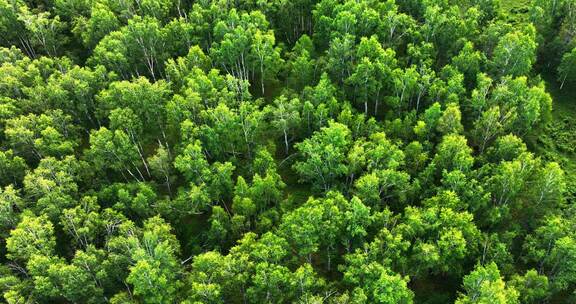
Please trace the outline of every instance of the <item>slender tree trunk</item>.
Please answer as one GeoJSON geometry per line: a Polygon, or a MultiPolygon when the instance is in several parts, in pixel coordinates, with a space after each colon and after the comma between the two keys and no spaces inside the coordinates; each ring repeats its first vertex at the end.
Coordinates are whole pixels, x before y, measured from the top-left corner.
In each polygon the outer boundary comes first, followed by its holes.
{"type": "Polygon", "coordinates": [[[264,80],[264,74],[263,63],[261,59],[260,69],[261,75],[260,73],[261,83],[261,89],[263,97],[265,95],[264,80]]]}
{"type": "Polygon", "coordinates": [[[288,155],[289,149],[287,134],[287,132],[285,128],[284,128],[283,132],[284,134],[285,150],[285,154],[288,155]]]}

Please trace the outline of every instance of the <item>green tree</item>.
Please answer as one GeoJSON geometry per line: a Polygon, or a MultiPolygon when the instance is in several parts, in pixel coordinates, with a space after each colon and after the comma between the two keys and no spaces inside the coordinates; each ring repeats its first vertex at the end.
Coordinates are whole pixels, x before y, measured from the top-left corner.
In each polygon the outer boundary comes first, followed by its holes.
{"type": "Polygon", "coordinates": [[[296,148],[305,159],[296,163],[292,166],[300,176],[303,181],[311,181],[321,189],[327,191],[334,186],[338,179],[347,173],[347,167],[345,162],[347,151],[350,145],[350,131],[346,126],[335,122],[330,122],[328,127],[324,127],[310,138],[302,142],[295,145],[296,148]]]}
{"type": "Polygon", "coordinates": [[[455,303],[459,304],[474,303],[489,303],[514,304],[519,303],[519,293],[512,286],[508,286],[501,277],[497,266],[493,263],[486,266],[478,265],[475,270],[468,275],[464,277],[463,284],[466,293],[459,296],[455,303]]]}
{"type": "Polygon", "coordinates": [[[558,78],[561,82],[560,90],[561,90],[566,82],[573,83],[576,79],[576,47],[572,51],[565,53],[562,58],[560,65],[558,67],[558,78]]]}
{"type": "Polygon", "coordinates": [[[12,260],[17,261],[28,262],[33,256],[38,255],[50,257],[55,253],[56,241],[54,233],[54,227],[46,216],[37,216],[30,213],[25,213],[15,229],[10,232],[10,236],[6,239],[7,257],[12,260]]]}
{"type": "Polygon", "coordinates": [[[388,205],[393,202],[395,204],[402,204],[406,202],[407,193],[410,187],[410,176],[404,172],[387,169],[383,170],[376,170],[369,174],[363,176],[358,179],[355,184],[356,193],[363,202],[374,208],[379,209],[384,205],[388,205]]]}
{"type": "Polygon", "coordinates": [[[29,34],[29,39],[32,45],[37,49],[42,49],[49,57],[55,57],[61,54],[61,49],[68,39],[63,33],[66,27],[66,23],[60,21],[60,17],[56,16],[50,18],[50,12],[44,12],[34,13],[29,10],[27,6],[21,6],[19,11],[18,20],[20,20],[29,34]]]}
{"type": "Polygon", "coordinates": [[[139,149],[125,132],[121,130],[112,131],[103,127],[98,130],[93,130],[90,135],[90,148],[86,154],[91,162],[97,170],[105,170],[110,169],[120,173],[127,182],[128,178],[127,174],[136,181],[144,181],[145,178],[140,169],[139,164],[142,160],[139,153],[139,149]]]}
{"type": "Polygon", "coordinates": [[[538,198],[534,203],[541,208],[545,208],[551,210],[557,210],[563,199],[563,195],[566,190],[566,185],[563,171],[558,163],[550,162],[541,168],[535,175],[535,183],[533,186],[536,193],[534,196],[538,198]]]}
{"type": "Polygon", "coordinates": [[[49,216],[51,220],[56,220],[65,208],[72,207],[78,194],[78,182],[86,169],[85,163],[79,161],[73,156],[68,156],[61,160],[50,157],[42,159],[36,168],[32,171],[26,174],[24,181],[24,190],[27,197],[35,201],[35,204],[31,207],[40,214],[45,214],[49,216]]]}
{"type": "Polygon", "coordinates": [[[196,256],[193,258],[191,273],[188,280],[190,281],[189,285],[191,286],[189,294],[188,301],[192,302],[196,301],[200,301],[208,303],[224,303],[224,297],[223,293],[227,293],[226,284],[231,284],[233,280],[228,280],[233,274],[224,270],[231,264],[230,259],[217,252],[211,251],[196,256]]]}
{"type": "Polygon", "coordinates": [[[9,232],[14,229],[17,223],[19,222],[18,211],[26,207],[24,200],[20,196],[19,191],[12,186],[7,186],[1,190],[0,195],[0,235],[4,240],[9,236],[9,232]]]}
{"type": "Polygon", "coordinates": [[[458,197],[445,196],[443,197],[433,197],[424,203],[428,206],[424,208],[407,207],[403,219],[397,227],[392,230],[392,235],[407,240],[414,240],[407,253],[403,253],[409,260],[400,259],[391,261],[403,270],[402,273],[408,273],[424,277],[429,273],[444,273],[458,275],[462,273],[462,261],[467,260],[476,254],[479,242],[480,232],[473,221],[473,215],[465,211],[458,211],[460,202],[458,197]]]}
{"type": "Polygon", "coordinates": [[[84,17],[78,17],[74,27],[72,30],[75,35],[79,36],[82,42],[87,48],[92,49],[98,44],[98,42],[108,34],[120,28],[120,22],[112,10],[104,3],[97,2],[92,5],[90,10],[90,14],[88,18],[84,17]]]}
{"type": "Polygon", "coordinates": [[[342,37],[337,37],[331,40],[327,55],[328,59],[327,58],[328,69],[333,79],[338,79],[338,83],[342,83],[351,76],[353,72],[354,52],[354,37],[349,35],[342,37]]]}
{"type": "Polygon", "coordinates": [[[284,193],[282,191],[285,185],[280,176],[276,172],[269,168],[265,176],[261,176],[257,173],[253,176],[252,183],[250,190],[250,196],[253,202],[254,202],[260,213],[266,210],[272,206],[280,203],[284,193]]]}
{"type": "Polygon", "coordinates": [[[467,85],[471,88],[476,78],[486,60],[485,55],[481,52],[475,49],[475,45],[471,42],[466,42],[461,50],[458,55],[452,58],[452,65],[464,74],[467,85]]]}
{"type": "Polygon", "coordinates": [[[332,261],[341,246],[349,253],[359,246],[367,235],[367,227],[371,224],[370,213],[370,208],[366,206],[356,197],[348,200],[339,193],[332,191],[327,194],[325,199],[315,199],[311,197],[304,205],[285,215],[280,226],[280,235],[284,237],[299,255],[310,263],[313,253],[325,254],[325,264],[328,271],[332,269],[332,261]]]}
{"type": "Polygon", "coordinates": [[[92,55],[88,60],[88,63],[93,66],[100,65],[104,66],[108,70],[113,71],[123,78],[126,79],[133,75],[134,73],[133,69],[137,67],[131,67],[128,57],[129,51],[123,40],[126,37],[119,31],[113,31],[102,38],[94,48],[92,55]]]}
{"type": "Polygon", "coordinates": [[[104,223],[99,212],[99,208],[96,197],[83,197],[80,202],[80,205],[64,210],[60,218],[60,224],[62,225],[63,229],[75,242],[78,248],[85,249],[91,244],[94,244],[97,239],[100,235],[103,229],[104,223]]]}
{"type": "Polygon", "coordinates": [[[288,80],[288,86],[298,91],[303,89],[307,85],[309,85],[314,82],[317,77],[316,66],[317,62],[313,57],[315,51],[312,40],[308,35],[302,35],[298,40],[292,49],[292,52],[287,63],[287,69],[289,69],[288,80]]]}
{"type": "Polygon", "coordinates": [[[510,75],[515,77],[527,75],[529,74],[535,61],[535,55],[537,44],[535,41],[535,30],[532,25],[528,25],[525,32],[511,32],[501,37],[494,51],[492,62],[498,74],[503,76],[510,75]]]}
{"type": "Polygon", "coordinates": [[[527,271],[524,275],[517,275],[513,276],[510,284],[519,292],[521,303],[536,303],[545,298],[549,294],[548,287],[549,286],[547,277],[543,275],[538,274],[536,270],[532,269],[527,271]]]}
{"type": "MultiPolygon", "coordinates": [[[[164,46],[167,44],[166,33],[157,18],[135,16],[127,21],[127,25],[103,37],[95,47],[91,57],[89,58],[88,62],[93,65],[103,65],[109,70],[116,72],[126,79],[132,76],[146,74],[155,81],[163,75],[164,71],[163,65],[168,56],[164,46]]],[[[114,20],[109,16],[102,16],[104,20],[102,26],[111,29],[116,26],[114,20]]]]}
{"type": "Polygon", "coordinates": [[[11,145],[16,153],[30,160],[34,159],[39,160],[46,156],[51,156],[61,158],[67,155],[73,154],[74,150],[77,146],[79,137],[73,124],[71,116],[65,114],[60,110],[53,110],[40,115],[31,114],[18,116],[7,121],[5,133],[9,144],[11,145]]]}
{"type": "Polygon", "coordinates": [[[554,215],[548,217],[541,221],[541,226],[536,229],[532,234],[528,235],[524,244],[523,248],[526,253],[525,259],[534,263],[539,266],[539,273],[545,274],[548,278],[551,290],[566,290],[575,284],[574,275],[576,268],[576,263],[574,263],[574,257],[576,254],[576,239],[574,236],[574,222],[573,218],[566,218],[554,215]]]}
{"type": "Polygon", "coordinates": [[[301,104],[300,100],[296,98],[289,100],[286,97],[282,96],[274,100],[274,105],[270,108],[272,124],[275,128],[283,137],[285,148],[285,154],[288,155],[289,149],[289,143],[293,138],[298,130],[301,121],[300,112],[301,104]]]}
{"type": "Polygon", "coordinates": [[[249,13],[239,13],[233,8],[227,17],[217,23],[214,27],[214,32],[215,42],[210,50],[211,56],[216,64],[220,64],[226,72],[241,80],[254,80],[254,74],[259,76],[262,96],[265,92],[264,83],[266,79],[274,80],[283,62],[283,60],[279,54],[280,50],[275,47],[275,37],[273,31],[268,29],[268,22],[262,12],[256,11],[249,13]]]}
{"type": "Polygon", "coordinates": [[[539,164],[539,160],[534,158],[532,154],[527,152],[522,154],[512,161],[504,161],[500,163],[490,177],[486,180],[487,184],[485,187],[491,192],[493,205],[491,210],[493,214],[490,218],[494,220],[499,220],[503,217],[509,216],[510,210],[526,211],[530,206],[523,205],[520,197],[525,190],[532,175],[539,164]]]}
{"type": "Polygon", "coordinates": [[[495,106],[483,112],[481,117],[475,121],[475,128],[474,130],[476,141],[480,146],[480,152],[484,152],[490,142],[497,137],[510,128],[511,122],[514,118],[514,113],[506,113],[502,114],[499,106],[495,106]]]}
{"type": "Polygon", "coordinates": [[[147,160],[149,164],[152,175],[157,178],[163,181],[164,185],[166,185],[169,195],[172,195],[172,184],[175,178],[173,174],[173,167],[170,150],[160,144],[154,155],[150,156],[147,160]]]}
{"type": "Polygon", "coordinates": [[[81,252],[77,252],[77,256],[73,260],[72,264],[68,264],[62,259],[54,257],[36,255],[32,257],[27,266],[34,281],[37,282],[34,287],[37,294],[44,299],[74,301],[87,301],[93,303],[101,303],[104,299],[102,287],[97,286],[99,282],[89,270],[92,265],[88,264],[90,261],[84,259],[85,255],[81,252]]]}
{"type": "Polygon", "coordinates": [[[461,114],[460,110],[458,106],[454,104],[449,104],[442,114],[442,115],[438,121],[437,129],[440,133],[445,134],[457,134],[461,133],[464,129],[461,123],[461,114]]]}
{"type": "Polygon", "coordinates": [[[130,273],[127,278],[127,282],[133,285],[134,289],[134,295],[140,298],[147,303],[162,303],[174,301],[176,291],[180,283],[178,279],[179,276],[177,255],[179,254],[179,248],[177,240],[171,233],[171,226],[159,217],[154,217],[147,220],[144,224],[144,231],[141,239],[128,238],[128,244],[134,247],[131,251],[131,257],[133,264],[130,268],[130,273]]]}
{"type": "Polygon", "coordinates": [[[262,95],[265,95],[264,83],[265,79],[274,79],[282,66],[283,60],[280,55],[280,50],[274,47],[275,41],[274,33],[270,31],[263,33],[257,30],[254,35],[253,42],[251,49],[252,56],[254,56],[256,63],[259,67],[259,74],[261,86],[261,91],[262,95]]]}
{"type": "Polygon", "coordinates": [[[100,66],[93,69],[86,67],[81,67],[75,66],[63,73],[55,73],[50,76],[46,84],[43,83],[36,86],[32,95],[33,102],[38,105],[47,104],[52,108],[59,109],[71,117],[74,122],[79,123],[87,130],[101,125],[101,121],[96,115],[97,104],[95,96],[108,85],[110,81],[116,78],[115,74],[107,72],[104,67],[100,66]]]}
{"type": "Polygon", "coordinates": [[[472,149],[467,145],[467,140],[464,136],[452,134],[444,136],[441,143],[437,146],[437,152],[432,161],[436,165],[438,169],[443,169],[451,171],[456,169],[465,172],[470,169],[471,169],[474,163],[474,158],[472,155],[472,149]]]}
{"type": "Polygon", "coordinates": [[[0,184],[4,186],[11,184],[18,185],[22,183],[25,173],[27,166],[23,158],[14,155],[13,150],[8,150],[4,152],[0,150],[0,184]]]}
{"type": "Polygon", "coordinates": [[[364,113],[368,114],[368,102],[374,103],[374,114],[377,115],[382,91],[389,90],[392,86],[391,80],[392,75],[392,71],[396,66],[395,52],[391,49],[384,50],[376,37],[372,36],[370,39],[362,38],[356,52],[356,57],[360,60],[351,76],[346,81],[354,86],[355,97],[364,103],[364,113]]]}
{"type": "Polygon", "coordinates": [[[288,268],[284,266],[265,263],[260,263],[256,265],[255,273],[252,279],[254,284],[247,291],[247,298],[251,301],[260,301],[264,303],[270,303],[287,301],[292,295],[294,293],[291,279],[292,274],[288,268]]]}
{"type": "Polygon", "coordinates": [[[20,10],[26,9],[26,5],[24,1],[12,1],[4,0],[0,2],[0,30],[3,41],[2,45],[6,46],[10,44],[14,45],[18,44],[20,47],[29,57],[34,58],[36,57],[36,51],[32,42],[28,36],[28,33],[25,25],[20,15],[20,10]]]}
{"type": "Polygon", "coordinates": [[[414,293],[407,287],[409,279],[396,274],[389,269],[376,262],[370,262],[366,260],[366,257],[359,254],[346,255],[347,264],[344,273],[344,282],[350,285],[354,288],[354,293],[360,293],[367,297],[368,302],[387,304],[397,303],[408,304],[413,303],[414,293]]]}
{"type": "MultiPolygon", "coordinates": [[[[109,117],[111,111],[118,108],[128,108],[136,115],[138,120],[142,122],[143,129],[152,141],[156,142],[159,139],[165,142],[164,133],[166,121],[165,107],[170,91],[167,82],[161,81],[152,83],[147,79],[143,77],[139,77],[133,81],[120,81],[111,83],[107,90],[103,90],[98,94],[97,99],[100,117],[103,118],[109,117]]],[[[128,126],[120,126],[125,129],[128,126]]]]}
{"type": "Polygon", "coordinates": [[[205,155],[203,151],[201,143],[199,140],[195,140],[194,142],[189,144],[184,148],[183,153],[179,155],[175,158],[174,163],[175,168],[179,170],[189,181],[199,182],[203,182],[209,178],[208,176],[210,171],[209,165],[205,155]]]}

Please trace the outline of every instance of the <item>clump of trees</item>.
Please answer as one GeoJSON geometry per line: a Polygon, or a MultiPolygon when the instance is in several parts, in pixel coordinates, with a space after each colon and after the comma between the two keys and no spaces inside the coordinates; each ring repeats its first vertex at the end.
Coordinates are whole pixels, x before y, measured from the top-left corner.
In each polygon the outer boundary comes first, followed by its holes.
{"type": "Polygon", "coordinates": [[[6,303],[459,303],[573,303],[576,284],[576,209],[566,194],[570,178],[559,165],[530,150],[525,143],[550,117],[553,101],[538,73],[539,66],[553,66],[562,87],[576,81],[574,38],[576,9],[574,1],[532,1],[529,17],[518,25],[508,21],[498,1],[321,0],[309,1],[162,1],[57,0],[53,1],[0,0],[0,293],[6,303]]]}

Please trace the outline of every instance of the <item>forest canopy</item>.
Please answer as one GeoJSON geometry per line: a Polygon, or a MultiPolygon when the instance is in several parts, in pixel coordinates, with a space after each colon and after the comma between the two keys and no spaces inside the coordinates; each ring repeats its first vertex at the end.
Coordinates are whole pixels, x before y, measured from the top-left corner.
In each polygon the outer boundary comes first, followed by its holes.
{"type": "Polygon", "coordinates": [[[225,303],[379,304],[444,303],[469,304],[576,303],[576,165],[547,148],[552,141],[575,153],[573,137],[554,126],[571,123],[553,115],[558,97],[550,92],[576,92],[576,0],[567,0],[83,0],[0,0],[0,296],[5,303],[152,303],[210,304],[225,303]]]}

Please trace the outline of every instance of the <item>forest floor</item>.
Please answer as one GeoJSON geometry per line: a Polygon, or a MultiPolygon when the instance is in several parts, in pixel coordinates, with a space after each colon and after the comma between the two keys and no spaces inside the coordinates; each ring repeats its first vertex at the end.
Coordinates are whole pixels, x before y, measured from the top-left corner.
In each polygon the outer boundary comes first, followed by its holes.
{"type": "MultiPolygon", "coordinates": [[[[558,162],[562,167],[566,175],[567,187],[567,198],[569,202],[576,202],[576,85],[572,84],[566,84],[560,90],[560,84],[557,80],[555,71],[540,67],[539,73],[546,84],[546,89],[553,99],[553,105],[552,114],[548,122],[543,125],[527,139],[527,144],[530,149],[546,160],[558,162]]],[[[512,23],[522,23],[528,21],[528,15],[532,0],[507,0],[501,2],[502,18],[512,23]]]]}
{"type": "MultiPolygon", "coordinates": [[[[567,187],[566,199],[569,204],[576,203],[576,84],[566,85],[561,89],[554,72],[550,71],[540,71],[542,77],[546,84],[546,88],[553,99],[552,118],[530,138],[528,138],[527,143],[530,149],[546,160],[558,162],[562,167],[565,172],[567,187]]],[[[550,300],[550,303],[563,303],[567,295],[562,295],[550,300]]]]}
{"type": "Polygon", "coordinates": [[[568,193],[567,199],[573,202],[576,197],[576,85],[565,85],[561,90],[559,84],[555,78],[555,74],[550,72],[542,72],[542,77],[546,83],[546,88],[553,98],[553,107],[551,119],[527,141],[530,148],[546,160],[551,160],[560,163],[566,174],[568,193]]]}
{"type": "Polygon", "coordinates": [[[501,10],[505,13],[507,21],[512,21],[512,23],[520,22],[525,21],[528,16],[531,0],[506,0],[500,2],[501,10]]]}

